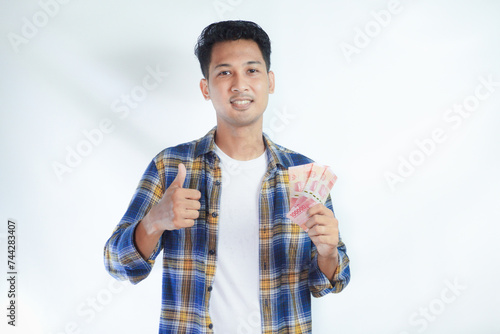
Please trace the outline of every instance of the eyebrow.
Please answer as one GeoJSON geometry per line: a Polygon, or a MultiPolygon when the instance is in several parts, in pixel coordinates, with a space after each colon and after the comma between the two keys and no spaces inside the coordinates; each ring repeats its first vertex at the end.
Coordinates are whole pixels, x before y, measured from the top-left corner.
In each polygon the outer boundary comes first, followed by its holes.
{"type": "MultiPolygon", "coordinates": [[[[262,65],[262,62],[258,61],[249,61],[243,64],[246,65],[252,65],[256,64],[258,65],[262,65]]],[[[231,67],[231,65],[226,63],[222,63],[215,66],[214,69],[217,69],[221,67],[231,67]]]]}

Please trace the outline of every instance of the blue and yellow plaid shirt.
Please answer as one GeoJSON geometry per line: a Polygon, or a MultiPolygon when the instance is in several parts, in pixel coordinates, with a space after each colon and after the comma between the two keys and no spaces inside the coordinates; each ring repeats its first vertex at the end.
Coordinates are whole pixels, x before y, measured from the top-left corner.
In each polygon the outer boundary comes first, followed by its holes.
{"type": "MultiPolygon", "coordinates": [[[[113,277],[123,280],[127,279],[136,284],[148,276],[159,253],[163,249],[163,281],[162,304],[159,333],[213,333],[209,310],[210,289],[217,267],[217,233],[222,179],[219,158],[214,152],[214,127],[207,135],[198,140],[165,149],[156,156],[146,170],[124,216],[105,245],[104,254],[105,267],[113,277]],[[177,174],[179,163],[183,163],[187,170],[184,186],[198,190],[202,193],[200,215],[193,227],[172,231],[165,231],[151,257],[147,260],[142,258],[134,244],[134,230],[138,223],[160,199],[177,174]]],[[[263,333],[311,333],[311,294],[316,297],[339,292],[347,285],[350,279],[349,261],[344,243],[340,240],[338,248],[340,261],[332,282],[319,270],[315,245],[301,228],[285,216],[289,210],[288,167],[310,163],[311,159],[275,144],[264,134],[264,140],[269,163],[262,184],[260,199],[260,236],[259,247],[260,269],[260,304],[263,333]]],[[[330,196],[325,205],[333,211],[330,196]]]]}

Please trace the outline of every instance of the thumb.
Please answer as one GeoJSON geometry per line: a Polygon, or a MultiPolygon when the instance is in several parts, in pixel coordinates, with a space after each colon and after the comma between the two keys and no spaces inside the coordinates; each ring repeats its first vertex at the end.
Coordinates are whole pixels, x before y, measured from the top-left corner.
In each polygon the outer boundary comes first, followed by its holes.
{"type": "Polygon", "coordinates": [[[171,185],[175,185],[181,188],[183,187],[184,182],[186,175],[186,168],[181,162],[178,166],[178,172],[176,176],[171,185]]]}

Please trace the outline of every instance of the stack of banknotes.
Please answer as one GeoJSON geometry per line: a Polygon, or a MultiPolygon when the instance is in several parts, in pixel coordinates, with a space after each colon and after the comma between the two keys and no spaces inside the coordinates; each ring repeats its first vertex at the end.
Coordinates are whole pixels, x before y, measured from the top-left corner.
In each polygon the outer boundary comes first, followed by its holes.
{"type": "Polygon", "coordinates": [[[337,177],[329,166],[322,165],[314,163],[303,165],[295,166],[288,168],[289,176],[290,204],[291,208],[287,216],[289,218],[307,232],[308,230],[305,224],[309,218],[307,213],[308,209],[319,203],[324,204],[337,179],[337,177]]]}

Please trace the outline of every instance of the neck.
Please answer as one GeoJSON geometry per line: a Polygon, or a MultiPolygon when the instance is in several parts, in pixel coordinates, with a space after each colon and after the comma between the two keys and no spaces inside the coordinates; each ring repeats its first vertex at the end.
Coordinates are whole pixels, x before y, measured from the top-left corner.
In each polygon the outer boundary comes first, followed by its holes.
{"type": "Polygon", "coordinates": [[[245,161],[254,159],[262,155],[265,150],[265,145],[263,140],[262,125],[254,127],[238,127],[240,128],[229,127],[222,124],[218,124],[215,136],[215,142],[222,151],[230,157],[236,160],[245,161]]]}

